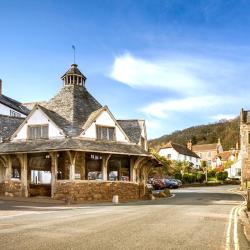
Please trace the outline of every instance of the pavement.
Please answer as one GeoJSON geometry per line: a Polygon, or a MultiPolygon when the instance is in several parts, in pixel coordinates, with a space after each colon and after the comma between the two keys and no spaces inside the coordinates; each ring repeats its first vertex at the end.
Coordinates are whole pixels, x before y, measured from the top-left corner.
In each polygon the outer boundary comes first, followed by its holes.
{"type": "Polygon", "coordinates": [[[195,249],[199,250],[206,249],[250,249],[250,245],[245,236],[243,226],[238,219],[244,199],[241,195],[228,191],[235,186],[220,186],[216,187],[185,188],[172,191],[174,195],[170,198],[157,199],[153,201],[144,201],[124,203],[119,205],[114,205],[110,203],[102,204],[74,205],[54,204],[23,201],[0,200],[0,249],[97,249],[195,249]]]}

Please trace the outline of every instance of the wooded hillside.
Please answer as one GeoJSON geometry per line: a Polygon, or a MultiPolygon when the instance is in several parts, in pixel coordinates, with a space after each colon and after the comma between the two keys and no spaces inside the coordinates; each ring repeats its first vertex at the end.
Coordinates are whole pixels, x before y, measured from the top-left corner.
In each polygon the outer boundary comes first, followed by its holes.
{"type": "Polygon", "coordinates": [[[233,147],[235,147],[236,143],[239,139],[239,118],[231,120],[225,120],[212,124],[196,126],[185,129],[184,130],[176,131],[171,134],[162,136],[162,137],[154,139],[149,141],[149,147],[157,150],[168,142],[170,141],[185,145],[186,145],[187,141],[191,139],[193,144],[200,144],[217,143],[219,137],[220,138],[224,150],[228,150],[233,147]]]}

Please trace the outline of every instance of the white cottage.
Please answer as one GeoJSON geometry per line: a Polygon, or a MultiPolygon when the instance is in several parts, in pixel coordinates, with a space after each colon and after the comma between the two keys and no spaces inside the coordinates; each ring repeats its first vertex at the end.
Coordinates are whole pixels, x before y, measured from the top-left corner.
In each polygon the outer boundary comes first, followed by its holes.
{"type": "Polygon", "coordinates": [[[194,168],[199,169],[200,167],[200,157],[195,153],[185,146],[176,143],[170,142],[164,146],[159,149],[159,155],[162,156],[166,157],[168,159],[178,161],[185,161],[190,163],[194,168]]]}

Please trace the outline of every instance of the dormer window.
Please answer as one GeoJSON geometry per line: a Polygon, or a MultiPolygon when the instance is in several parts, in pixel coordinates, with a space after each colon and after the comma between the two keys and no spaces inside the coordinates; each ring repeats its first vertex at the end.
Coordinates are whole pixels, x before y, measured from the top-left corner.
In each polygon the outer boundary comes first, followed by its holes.
{"type": "Polygon", "coordinates": [[[115,135],[115,127],[99,126],[98,124],[96,127],[97,140],[103,140],[114,141],[116,140],[115,135]]]}
{"type": "Polygon", "coordinates": [[[32,140],[37,139],[48,139],[48,125],[29,125],[28,128],[27,135],[28,139],[32,140]]]}

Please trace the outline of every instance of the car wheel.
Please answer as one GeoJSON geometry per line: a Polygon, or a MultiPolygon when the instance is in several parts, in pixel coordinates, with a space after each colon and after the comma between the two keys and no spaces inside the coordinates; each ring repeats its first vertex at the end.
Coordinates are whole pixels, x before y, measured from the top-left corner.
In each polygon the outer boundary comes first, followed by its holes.
{"type": "Polygon", "coordinates": [[[174,187],[171,185],[168,187],[171,189],[174,187]]]}

